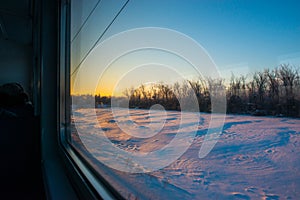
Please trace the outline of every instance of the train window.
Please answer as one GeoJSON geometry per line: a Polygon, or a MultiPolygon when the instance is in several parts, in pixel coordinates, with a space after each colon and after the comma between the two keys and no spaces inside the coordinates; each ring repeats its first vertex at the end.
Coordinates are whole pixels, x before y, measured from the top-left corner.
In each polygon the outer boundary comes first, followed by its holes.
{"type": "MultiPolygon", "coordinates": [[[[115,2],[104,0],[77,0],[71,2],[71,14],[70,33],[67,38],[70,42],[70,68],[66,71],[68,80],[66,87],[70,86],[70,100],[62,114],[70,118],[70,130],[67,134],[68,143],[91,172],[88,179],[105,183],[109,191],[119,198],[136,199],[296,199],[300,197],[299,169],[300,151],[300,75],[300,23],[299,2],[295,1],[282,2],[254,1],[147,1],[123,0],[115,2]]],[[[99,191],[96,184],[92,184],[95,190],[99,191]]]]}

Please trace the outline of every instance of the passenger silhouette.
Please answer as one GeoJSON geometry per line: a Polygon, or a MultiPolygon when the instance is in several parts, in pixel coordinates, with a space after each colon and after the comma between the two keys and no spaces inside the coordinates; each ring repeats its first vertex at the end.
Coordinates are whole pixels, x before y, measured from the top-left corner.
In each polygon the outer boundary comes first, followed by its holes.
{"type": "Polygon", "coordinates": [[[28,95],[23,88],[19,83],[7,83],[0,86],[0,119],[21,118],[32,117],[33,115],[33,107],[30,101],[29,102],[29,97],[28,95]]]}

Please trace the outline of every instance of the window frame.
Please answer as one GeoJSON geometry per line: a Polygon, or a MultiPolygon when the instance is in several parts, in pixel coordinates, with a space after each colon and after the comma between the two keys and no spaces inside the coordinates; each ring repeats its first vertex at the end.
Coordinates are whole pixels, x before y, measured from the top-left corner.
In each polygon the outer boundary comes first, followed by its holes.
{"type": "Polygon", "coordinates": [[[71,0],[63,0],[60,2],[59,15],[59,56],[58,61],[59,65],[58,76],[59,99],[58,105],[59,109],[58,113],[59,119],[59,138],[58,136],[60,150],[66,169],[66,171],[71,183],[75,189],[79,198],[88,199],[124,199],[101,175],[98,171],[96,171],[86,158],[83,153],[78,150],[69,142],[71,138],[71,106],[70,83],[71,85],[70,74],[71,40],[70,36],[71,20],[71,0]]]}

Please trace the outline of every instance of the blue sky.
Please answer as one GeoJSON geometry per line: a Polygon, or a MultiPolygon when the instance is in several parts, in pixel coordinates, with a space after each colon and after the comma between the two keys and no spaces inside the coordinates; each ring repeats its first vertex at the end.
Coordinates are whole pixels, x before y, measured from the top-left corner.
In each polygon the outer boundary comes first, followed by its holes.
{"type": "Polygon", "coordinates": [[[155,26],[169,28],[179,31],[191,37],[201,44],[208,52],[220,67],[241,63],[248,63],[250,68],[274,67],[278,62],[279,57],[288,54],[300,53],[300,1],[212,1],[208,0],[200,1],[178,1],[170,0],[158,1],[134,0],[129,3],[127,8],[119,18],[115,26],[116,27],[121,24],[127,28],[141,27],[146,26],[155,26]]]}
{"type": "MultiPolygon", "coordinates": [[[[237,75],[242,74],[247,74],[265,68],[273,68],[284,62],[300,67],[300,1],[263,1],[253,0],[245,1],[229,0],[225,1],[203,0],[199,1],[193,0],[186,1],[172,0],[131,0],[104,36],[103,39],[107,38],[112,35],[132,28],[151,27],[160,27],[173,29],[187,35],[197,41],[210,55],[224,76],[227,77],[233,72],[237,75]]],[[[110,1],[101,1],[91,16],[86,24],[82,29],[80,50],[79,54],[84,55],[103,31],[107,23],[121,7],[125,1],[118,1],[118,3],[110,1]]],[[[96,0],[80,5],[82,22],[96,4],[96,0]]],[[[73,56],[80,60],[78,56],[73,56]]]]}

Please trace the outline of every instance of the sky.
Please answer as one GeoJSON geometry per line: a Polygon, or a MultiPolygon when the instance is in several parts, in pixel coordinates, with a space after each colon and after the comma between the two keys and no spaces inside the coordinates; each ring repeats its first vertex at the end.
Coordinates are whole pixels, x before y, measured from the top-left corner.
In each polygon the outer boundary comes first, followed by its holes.
{"type": "MultiPolygon", "coordinates": [[[[265,68],[273,69],[283,63],[300,67],[300,1],[259,1],[253,0],[245,1],[231,0],[225,1],[208,0],[198,1],[194,0],[184,1],[174,0],[154,1],[140,0],[130,0],[106,32],[105,29],[127,1],[103,1],[92,0],[83,2],[78,0],[72,4],[71,47],[71,58],[72,84],[78,80],[74,87],[73,93],[92,93],[96,90],[104,95],[109,95],[118,83],[127,88],[142,83],[128,81],[124,69],[133,71],[136,63],[148,65],[153,58],[153,63],[157,63],[164,59],[162,54],[169,58],[169,62],[163,62],[163,64],[180,71],[180,69],[175,67],[173,60],[178,60],[175,55],[142,50],[136,53],[129,53],[127,58],[119,59],[111,65],[111,69],[106,70],[104,74],[98,74],[98,81],[96,85],[93,79],[94,74],[101,72],[94,67],[101,67],[100,55],[94,55],[100,52],[96,50],[101,43],[113,35],[130,29],[148,27],[157,27],[175,30],[195,40],[208,54],[215,64],[221,76],[229,80],[232,72],[236,75],[246,75],[265,68]],[[121,61],[126,59],[126,63],[121,61]],[[117,62],[120,66],[115,66],[117,62]],[[85,71],[81,75],[80,71],[85,71]]],[[[191,66],[185,66],[185,74],[181,76],[192,77],[194,73],[191,66]]],[[[138,80],[148,79],[149,73],[139,73],[138,80]]],[[[167,82],[171,78],[157,78],[157,81],[167,82]]],[[[161,65],[156,65],[156,69],[160,69],[161,65]]]]}

